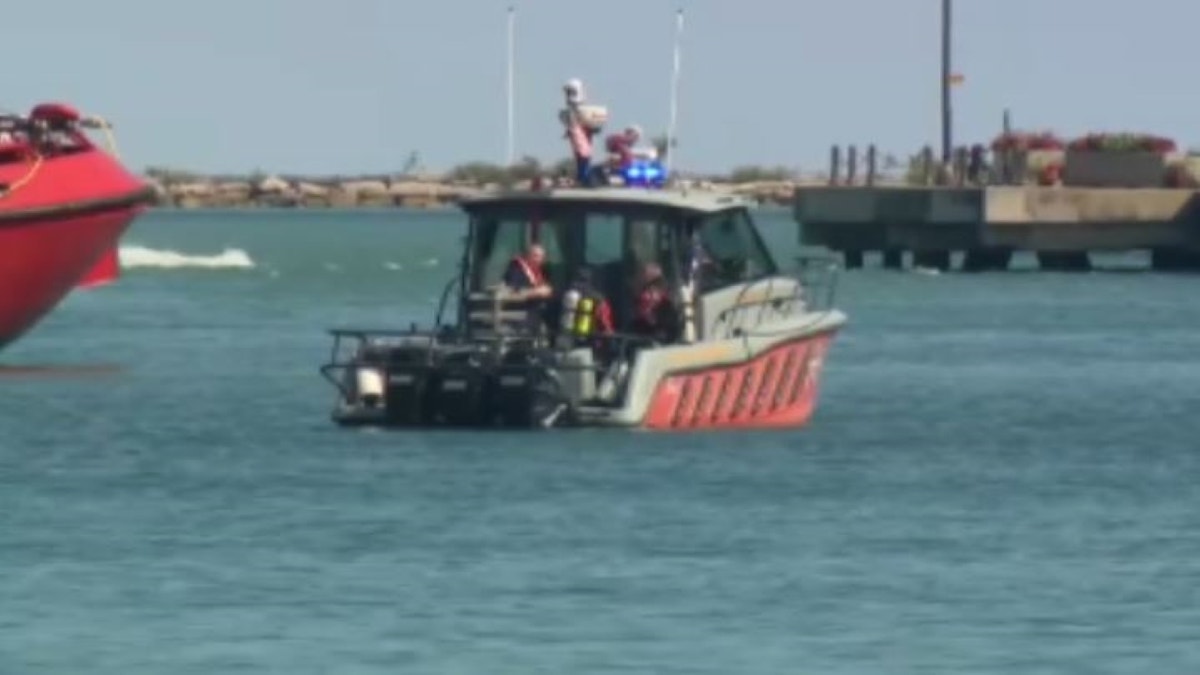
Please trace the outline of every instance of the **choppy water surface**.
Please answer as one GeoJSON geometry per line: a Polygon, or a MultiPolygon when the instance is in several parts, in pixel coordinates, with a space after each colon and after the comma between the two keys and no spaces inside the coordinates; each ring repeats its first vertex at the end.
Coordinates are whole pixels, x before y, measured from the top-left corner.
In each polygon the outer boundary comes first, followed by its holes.
{"type": "MultiPolygon", "coordinates": [[[[463,223],[454,213],[278,212],[159,212],[136,224],[122,252],[127,274],[119,285],[70,297],[45,323],[2,356],[10,369],[0,381],[0,673],[58,673],[834,673],[1193,672],[1200,669],[1200,424],[1196,416],[1200,375],[1200,278],[1139,273],[931,275],[870,270],[843,275],[839,300],[852,319],[829,355],[817,417],[802,431],[684,435],[583,431],[546,434],[375,433],[338,430],[326,421],[333,394],[315,372],[328,350],[324,328],[336,324],[390,325],[427,320],[454,263],[463,223]]],[[[777,251],[793,252],[797,233],[785,212],[759,215],[777,251]]]]}

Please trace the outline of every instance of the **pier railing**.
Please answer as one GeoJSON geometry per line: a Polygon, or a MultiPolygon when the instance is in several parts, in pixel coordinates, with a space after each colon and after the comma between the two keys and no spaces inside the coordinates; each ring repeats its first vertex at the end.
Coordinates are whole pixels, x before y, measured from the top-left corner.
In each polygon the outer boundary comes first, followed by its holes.
{"type": "MultiPolygon", "coordinates": [[[[935,156],[933,148],[927,145],[909,159],[900,182],[910,185],[925,186],[980,186],[988,184],[1011,184],[1019,182],[1012,169],[1015,161],[1003,153],[993,158],[994,166],[988,166],[983,145],[961,146],[955,149],[949,164],[944,164],[935,156]]],[[[860,151],[860,147],[852,144],[844,146],[831,145],[828,173],[829,186],[874,186],[887,180],[883,172],[900,163],[887,157],[882,163],[876,144],[868,144],[860,151]]]]}

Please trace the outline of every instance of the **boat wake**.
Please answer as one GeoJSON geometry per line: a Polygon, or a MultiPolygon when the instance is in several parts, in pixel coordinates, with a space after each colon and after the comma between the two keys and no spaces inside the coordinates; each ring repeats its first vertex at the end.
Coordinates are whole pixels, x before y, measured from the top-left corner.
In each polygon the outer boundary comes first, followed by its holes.
{"type": "Polygon", "coordinates": [[[196,268],[203,269],[252,269],[256,267],[256,263],[244,249],[228,248],[219,253],[210,255],[188,254],[169,249],[163,250],[135,245],[124,245],[119,248],[121,267],[127,269],[145,268],[168,269],[196,268]]]}

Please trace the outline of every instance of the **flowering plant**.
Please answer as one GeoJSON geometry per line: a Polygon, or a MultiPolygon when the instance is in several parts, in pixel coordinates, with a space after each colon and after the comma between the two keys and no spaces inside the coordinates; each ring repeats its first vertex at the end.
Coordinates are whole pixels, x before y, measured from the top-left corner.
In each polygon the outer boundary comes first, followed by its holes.
{"type": "Polygon", "coordinates": [[[991,149],[995,152],[1002,152],[1010,150],[1022,151],[1037,150],[1060,150],[1064,148],[1064,143],[1059,137],[1049,131],[1029,132],[1022,132],[1014,131],[996,136],[991,143],[991,149]]]}
{"type": "Polygon", "coordinates": [[[1107,152],[1126,152],[1137,151],[1163,154],[1175,152],[1177,148],[1175,141],[1171,139],[1150,134],[1138,133],[1092,133],[1070,141],[1069,150],[1107,152]]]}
{"type": "Polygon", "coordinates": [[[1036,174],[1037,184],[1041,186],[1052,186],[1060,184],[1064,167],[1061,162],[1051,162],[1042,167],[1036,174]]]}

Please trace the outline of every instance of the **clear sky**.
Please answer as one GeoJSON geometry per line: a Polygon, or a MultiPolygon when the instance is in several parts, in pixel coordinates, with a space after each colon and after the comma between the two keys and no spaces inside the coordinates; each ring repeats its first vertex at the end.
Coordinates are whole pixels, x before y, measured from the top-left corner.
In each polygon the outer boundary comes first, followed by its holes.
{"type": "MultiPolygon", "coordinates": [[[[824,166],[831,143],[877,143],[882,151],[903,155],[939,139],[939,0],[602,0],[208,0],[200,3],[171,0],[39,0],[5,7],[5,108],[21,111],[41,100],[64,100],[115,122],[123,156],[133,168],[162,165],[216,172],[354,173],[398,170],[413,150],[435,171],[472,159],[502,161],[505,153],[505,30],[508,5],[517,11],[517,152],[552,160],[567,154],[556,118],[562,81],[572,76],[585,80],[590,98],[610,106],[611,127],[635,121],[651,134],[667,127],[674,10],[686,11],[677,160],[686,168],[708,172],[756,162],[817,171],[824,166]]],[[[1093,130],[1145,130],[1175,137],[1185,147],[1200,137],[1200,82],[1195,74],[1200,3],[1195,0],[957,0],[955,68],[967,77],[955,93],[956,141],[986,141],[998,130],[1003,107],[1011,106],[1017,127],[1049,127],[1069,136],[1093,130]]]]}

